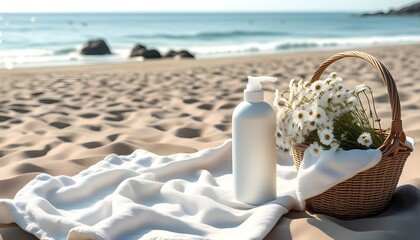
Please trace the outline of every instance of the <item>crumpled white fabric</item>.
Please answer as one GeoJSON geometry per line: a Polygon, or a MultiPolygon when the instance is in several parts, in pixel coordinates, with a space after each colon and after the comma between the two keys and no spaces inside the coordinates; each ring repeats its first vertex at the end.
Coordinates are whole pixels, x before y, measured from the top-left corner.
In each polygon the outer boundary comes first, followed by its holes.
{"type": "Polygon", "coordinates": [[[260,206],[252,206],[233,199],[231,166],[231,139],[219,146],[190,154],[178,154],[167,156],[159,156],[144,150],[137,150],[128,156],[109,155],[103,160],[74,176],[51,176],[47,174],[40,174],[17,193],[13,200],[0,200],[0,223],[16,223],[23,229],[41,239],[100,240],[116,239],[120,240],[143,239],[261,239],[266,236],[282,215],[292,209],[303,210],[303,199],[314,196],[368,168],[374,166],[381,158],[380,150],[358,151],[351,153],[325,153],[318,160],[310,158],[307,153],[298,175],[289,154],[279,151],[277,155],[277,199],[260,206]]]}

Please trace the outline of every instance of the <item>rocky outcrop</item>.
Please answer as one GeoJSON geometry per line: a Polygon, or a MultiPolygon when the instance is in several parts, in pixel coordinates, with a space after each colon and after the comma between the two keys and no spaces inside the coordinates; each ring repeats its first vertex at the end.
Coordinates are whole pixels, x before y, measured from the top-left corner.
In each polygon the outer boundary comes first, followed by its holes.
{"type": "Polygon", "coordinates": [[[158,58],[162,58],[162,57],[159,51],[155,49],[147,49],[147,47],[141,44],[137,43],[132,49],[130,54],[130,58],[133,57],[142,57],[145,59],[151,59],[158,58]]]}
{"type": "Polygon", "coordinates": [[[364,16],[420,16],[420,2],[409,6],[401,8],[402,9],[396,10],[391,9],[391,10],[387,12],[379,11],[381,12],[371,13],[366,13],[361,15],[364,16]]]}
{"type": "Polygon", "coordinates": [[[177,53],[177,52],[173,50],[169,50],[165,55],[164,57],[167,58],[173,58],[177,53]]]}
{"type": "Polygon", "coordinates": [[[131,50],[130,57],[135,57],[142,56],[147,49],[146,46],[145,46],[141,44],[137,43],[131,50]]]}
{"type": "Polygon", "coordinates": [[[186,50],[182,50],[178,52],[175,56],[175,58],[195,58],[193,54],[192,54],[186,50]]]}
{"type": "Polygon", "coordinates": [[[165,55],[166,58],[174,58],[178,59],[193,58],[191,59],[195,58],[194,55],[189,52],[190,51],[184,50],[179,51],[169,50],[165,55]]]}
{"type": "Polygon", "coordinates": [[[97,39],[95,40],[91,40],[84,44],[81,50],[80,54],[83,55],[104,55],[111,54],[111,53],[110,49],[104,39],[97,39]]]}
{"type": "Polygon", "coordinates": [[[155,49],[151,49],[149,50],[145,50],[142,55],[143,58],[145,59],[149,59],[162,58],[162,57],[159,51],[155,49]]]}

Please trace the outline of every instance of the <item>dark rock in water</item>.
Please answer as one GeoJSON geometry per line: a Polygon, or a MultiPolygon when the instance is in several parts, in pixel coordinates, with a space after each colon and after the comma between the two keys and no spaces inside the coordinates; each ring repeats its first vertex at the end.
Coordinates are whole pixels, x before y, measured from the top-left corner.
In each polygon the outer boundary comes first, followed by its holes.
{"type": "Polygon", "coordinates": [[[192,54],[186,50],[177,51],[171,50],[165,54],[166,59],[167,58],[178,58],[176,59],[185,58],[195,58],[193,54],[192,54]]]}
{"type": "Polygon", "coordinates": [[[165,55],[164,57],[167,58],[171,58],[175,56],[176,56],[177,52],[173,50],[169,50],[165,55]]]}
{"type": "Polygon", "coordinates": [[[186,50],[182,50],[176,54],[175,57],[178,58],[195,58],[193,54],[192,54],[186,50]]]}
{"type": "Polygon", "coordinates": [[[144,57],[146,59],[160,58],[162,57],[159,51],[155,50],[156,49],[152,49],[150,50],[145,50],[143,53],[142,57],[144,57]]]}
{"type": "Polygon", "coordinates": [[[364,16],[402,16],[400,15],[409,16],[420,16],[420,3],[416,3],[409,6],[405,7],[404,7],[398,10],[394,10],[392,9],[388,12],[387,13],[383,12],[369,13],[365,13],[361,15],[364,16]]]}
{"type": "Polygon", "coordinates": [[[106,40],[100,39],[96,39],[98,40],[91,40],[86,43],[85,44],[82,49],[81,52],[82,55],[104,55],[111,54],[111,52],[108,46],[105,41],[106,40]]]}
{"type": "Polygon", "coordinates": [[[141,44],[136,44],[131,50],[130,57],[134,57],[143,56],[144,52],[147,50],[146,46],[145,46],[141,44]]]}

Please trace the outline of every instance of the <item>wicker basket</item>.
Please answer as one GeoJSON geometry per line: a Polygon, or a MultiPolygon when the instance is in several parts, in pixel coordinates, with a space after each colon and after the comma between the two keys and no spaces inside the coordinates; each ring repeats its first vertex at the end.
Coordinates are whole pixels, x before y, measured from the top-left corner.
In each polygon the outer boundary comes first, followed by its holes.
{"type": "MultiPolygon", "coordinates": [[[[329,215],[344,219],[352,219],[370,216],[382,212],[391,200],[393,192],[399,180],[405,162],[412,150],[410,146],[406,145],[406,136],[403,131],[401,117],[401,107],[398,92],[393,78],[386,67],[382,63],[372,56],[362,52],[350,51],[337,54],[331,57],[318,67],[311,80],[313,82],[319,79],[321,75],[328,66],[337,60],[348,57],[357,57],[369,62],[380,72],[384,83],[387,87],[390,103],[392,110],[392,123],[390,127],[387,131],[388,133],[383,145],[379,148],[382,152],[382,158],[378,164],[371,168],[333,187],[321,194],[306,200],[305,205],[308,210],[315,213],[320,213],[329,215]]],[[[295,165],[299,169],[305,151],[308,146],[300,144],[294,146],[291,150],[295,165]]]]}

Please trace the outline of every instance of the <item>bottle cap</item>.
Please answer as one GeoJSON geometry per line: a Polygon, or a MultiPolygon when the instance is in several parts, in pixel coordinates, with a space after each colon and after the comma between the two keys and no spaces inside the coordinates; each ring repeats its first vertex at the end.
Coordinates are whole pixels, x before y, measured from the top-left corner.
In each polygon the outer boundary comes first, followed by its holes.
{"type": "Polygon", "coordinates": [[[248,83],[245,90],[244,91],[244,100],[248,102],[260,102],[264,100],[264,95],[262,89],[261,82],[266,81],[274,82],[278,79],[277,78],[266,76],[255,77],[253,76],[248,76],[248,83]]]}

